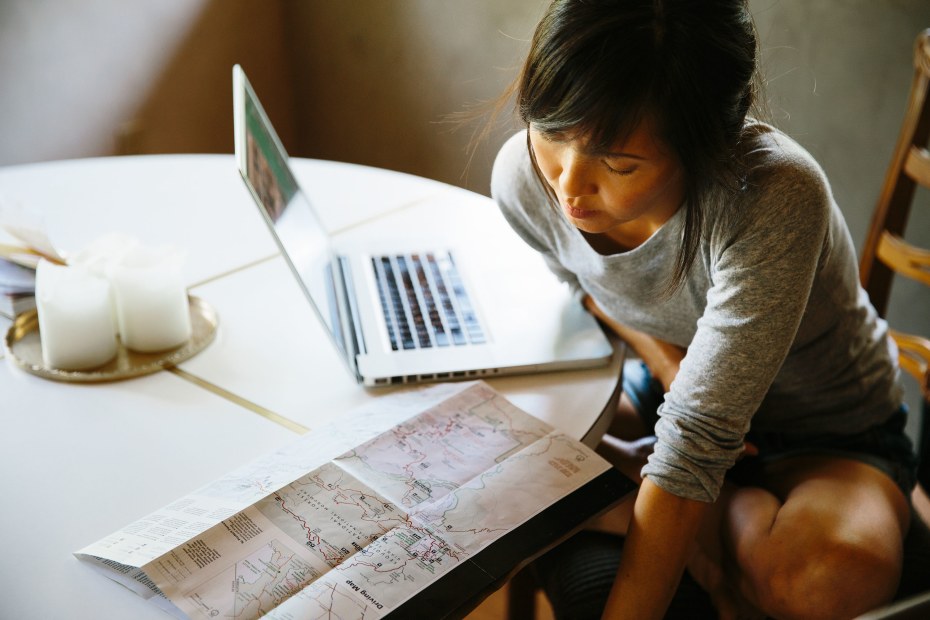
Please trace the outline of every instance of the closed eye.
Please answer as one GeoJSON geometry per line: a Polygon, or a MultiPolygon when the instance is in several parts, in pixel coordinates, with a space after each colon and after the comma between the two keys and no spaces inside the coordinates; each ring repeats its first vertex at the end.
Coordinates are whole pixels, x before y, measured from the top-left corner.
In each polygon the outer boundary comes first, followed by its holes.
{"type": "Polygon", "coordinates": [[[622,176],[627,176],[631,174],[637,170],[637,166],[628,167],[624,168],[615,168],[605,161],[604,164],[608,171],[614,174],[622,176]]]}

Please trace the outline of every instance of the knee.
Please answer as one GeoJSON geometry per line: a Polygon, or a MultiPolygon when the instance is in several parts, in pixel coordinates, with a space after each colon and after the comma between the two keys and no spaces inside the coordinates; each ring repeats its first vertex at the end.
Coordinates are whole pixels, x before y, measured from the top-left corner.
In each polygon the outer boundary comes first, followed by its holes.
{"type": "Polygon", "coordinates": [[[798,554],[790,560],[770,564],[755,589],[761,608],[771,616],[778,618],[801,618],[805,620],[851,618],[889,602],[894,596],[900,576],[900,551],[895,552],[895,545],[876,546],[864,541],[829,541],[815,551],[798,554]]]}

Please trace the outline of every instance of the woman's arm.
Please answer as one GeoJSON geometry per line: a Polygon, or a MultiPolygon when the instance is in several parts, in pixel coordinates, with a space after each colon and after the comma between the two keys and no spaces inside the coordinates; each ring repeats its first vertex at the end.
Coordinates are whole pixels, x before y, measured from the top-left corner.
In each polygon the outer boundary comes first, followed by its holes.
{"type": "MultiPolygon", "coordinates": [[[[625,618],[662,618],[680,581],[707,504],[678,497],[663,490],[647,479],[643,480],[634,506],[620,566],[604,612],[604,619],[625,618]]],[[[586,308],[635,350],[667,391],[686,352],[683,348],[661,341],[629,328],[605,316],[591,297],[585,294],[583,301],[586,308]]]]}
{"type": "Polygon", "coordinates": [[[603,619],[662,619],[675,592],[689,556],[705,511],[710,504],[678,497],[663,490],[645,478],[639,490],[618,572],[608,599],[603,619]]]}
{"type": "Polygon", "coordinates": [[[609,327],[622,339],[638,353],[654,376],[662,385],[667,392],[679,368],[680,364],[686,353],[686,349],[670,344],[629,328],[607,317],[588,294],[583,296],[582,302],[588,311],[609,327]]]}

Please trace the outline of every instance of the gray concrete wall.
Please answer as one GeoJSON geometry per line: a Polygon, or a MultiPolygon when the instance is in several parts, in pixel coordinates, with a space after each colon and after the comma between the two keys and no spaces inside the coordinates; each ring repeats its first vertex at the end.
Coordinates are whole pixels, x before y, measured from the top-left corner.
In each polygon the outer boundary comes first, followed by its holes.
{"type": "MultiPolygon", "coordinates": [[[[761,42],[770,106],[774,122],[801,143],[818,159],[830,178],[835,197],[845,215],[858,251],[864,242],[871,217],[898,136],[913,75],[913,43],[918,32],[930,26],[930,3],[925,0],[837,0],[812,2],[803,0],[751,0],[761,42]]],[[[906,278],[896,278],[888,313],[889,323],[905,331],[930,335],[930,290],[906,278]]],[[[908,226],[906,239],[930,249],[930,192],[919,191],[908,226]]],[[[919,390],[915,381],[905,378],[911,407],[919,407],[919,390]]]]}

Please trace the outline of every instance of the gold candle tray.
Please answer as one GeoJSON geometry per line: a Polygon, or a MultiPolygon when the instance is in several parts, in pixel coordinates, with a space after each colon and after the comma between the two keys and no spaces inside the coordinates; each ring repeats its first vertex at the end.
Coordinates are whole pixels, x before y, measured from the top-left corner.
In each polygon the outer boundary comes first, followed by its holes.
{"type": "Polygon", "coordinates": [[[41,337],[36,309],[24,312],[17,316],[8,331],[4,340],[5,352],[15,364],[27,372],[47,379],[75,383],[89,383],[117,381],[153,373],[165,368],[175,366],[197,354],[213,341],[218,324],[218,316],[211,306],[197,296],[189,296],[192,336],[187,342],[176,348],[154,353],[143,353],[130,350],[119,343],[117,355],[104,365],[84,370],[64,370],[48,366],[44,363],[41,348],[41,337]]]}

